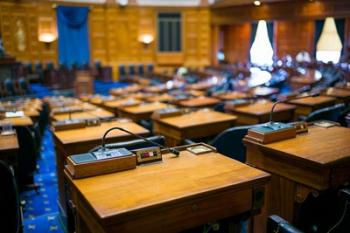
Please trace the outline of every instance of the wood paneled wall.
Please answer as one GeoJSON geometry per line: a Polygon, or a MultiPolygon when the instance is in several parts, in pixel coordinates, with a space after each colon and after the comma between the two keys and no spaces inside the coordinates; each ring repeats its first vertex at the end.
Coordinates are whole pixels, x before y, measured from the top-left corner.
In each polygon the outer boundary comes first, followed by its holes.
{"type": "Polygon", "coordinates": [[[223,39],[224,43],[223,47],[225,54],[225,58],[228,62],[232,63],[239,62],[247,62],[249,58],[250,39],[251,31],[251,27],[250,23],[244,23],[240,24],[236,24],[228,26],[223,26],[222,29],[224,37],[223,39]]]}
{"type": "Polygon", "coordinates": [[[39,17],[51,17],[55,19],[55,12],[51,5],[47,4],[41,4],[21,3],[21,4],[2,2],[0,5],[0,31],[4,46],[7,52],[12,56],[21,61],[41,61],[46,62],[51,61],[57,64],[57,42],[52,43],[49,47],[38,41],[38,21],[39,17]]]}
{"type": "Polygon", "coordinates": [[[261,6],[257,7],[252,4],[241,6],[232,6],[220,7],[216,8],[215,5],[212,10],[212,24],[229,25],[234,23],[261,20],[295,20],[316,19],[320,19],[328,17],[339,17],[337,18],[348,17],[350,14],[350,1],[346,0],[332,0],[302,1],[290,0],[288,1],[284,1],[272,3],[267,3],[263,2],[261,6]]]}
{"type": "Polygon", "coordinates": [[[288,54],[295,56],[301,51],[308,51],[311,55],[314,50],[314,42],[315,22],[312,20],[302,20],[300,21],[291,20],[287,21],[276,21],[274,27],[275,25],[275,52],[278,57],[281,57],[288,54]]]}
{"type": "MultiPolygon", "coordinates": [[[[118,78],[118,64],[125,64],[152,63],[159,69],[166,69],[183,65],[191,67],[201,67],[210,64],[210,11],[207,7],[185,8],[140,7],[136,6],[120,7],[114,4],[112,5],[104,5],[95,4],[90,5],[89,22],[90,48],[91,62],[98,60],[105,64],[113,65],[114,77],[118,78]],[[157,52],[157,28],[156,21],[157,13],[166,11],[181,12],[182,16],[182,34],[183,44],[181,53],[167,53],[165,54],[157,52]],[[137,40],[142,33],[149,33],[154,35],[155,39],[150,45],[146,46],[137,40]]],[[[38,17],[46,16],[55,18],[56,15],[51,3],[23,2],[12,3],[8,2],[0,3],[0,16],[1,32],[5,48],[8,53],[21,61],[34,61],[39,60],[44,62],[51,61],[57,64],[57,42],[53,42],[48,49],[43,43],[38,42],[38,17]],[[18,42],[15,29],[18,21],[23,22],[23,32],[25,36],[25,50],[16,49],[18,42]]]]}
{"type": "MultiPolygon", "coordinates": [[[[225,46],[226,55],[231,62],[237,59],[244,62],[248,58],[244,55],[249,53],[249,47],[245,46],[247,39],[245,36],[248,30],[244,27],[239,28],[237,25],[249,24],[254,21],[261,20],[267,20],[274,21],[274,44],[275,54],[280,57],[286,54],[290,54],[294,57],[300,50],[306,50],[312,54],[314,46],[315,19],[323,19],[330,16],[337,18],[342,18],[347,17],[345,34],[346,42],[345,47],[350,45],[350,22],[349,18],[350,12],[350,1],[346,0],[340,0],[334,1],[324,0],[322,1],[288,1],[273,3],[263,3],[259,8],[252,5],[239,6],[213,7],[211,18],[212,27],[224,27],[230,29],[224,30],[225,46]],[[235,57],[234,52],[241,55],[235,57]],[[243,42],[244,46],[241,45],[243,42]]],[[[217,45],[212,45],[214,50],[217,45]]]]}

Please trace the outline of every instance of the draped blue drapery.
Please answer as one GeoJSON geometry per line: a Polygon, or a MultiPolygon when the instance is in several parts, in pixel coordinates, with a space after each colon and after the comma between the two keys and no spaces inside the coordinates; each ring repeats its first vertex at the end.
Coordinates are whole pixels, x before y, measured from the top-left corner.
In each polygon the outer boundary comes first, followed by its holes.
{"type": "Polygon", "coordinates": [[[58,43],[59,63],[63,65],[69,66],[76,65],[80,66],[81,65],[88,64],[90,59],[89,48],[88,23],[88,17],[89,7],[78,7],[62,6],[58,6],[57,9],[58,43]]]}
{"type": "Polygon", "coordinates": [[[313,53],[314,57],[316,57],[317,45],[319,39],[320,39],[322,31],[324,26],[325,20],[316,20],[315,23],[315,28],[314,45],[314,49],[313,53]]]}

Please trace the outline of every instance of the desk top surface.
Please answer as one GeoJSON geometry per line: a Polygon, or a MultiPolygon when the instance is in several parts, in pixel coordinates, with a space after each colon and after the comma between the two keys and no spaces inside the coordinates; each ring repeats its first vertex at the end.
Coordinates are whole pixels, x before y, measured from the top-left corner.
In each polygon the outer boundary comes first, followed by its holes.
{"type": "Polygon", "coordinates": [[[265,148],[278,152],[282,152],[284,156],[300,160],[321,166],[330,166],[334,164],[340,164],[345,161],[350,162],[350,145],[349,141],[350,135],[350,128],[340,127],[323,128],[316,126],[309,126],[309,133],[298,134],[296,138],[289,139],[264,145],[255,143],[265,148]]]}
{"type": "Polygon", "coordinates": [[[17,136],[16,134],[12,135],[4,135],[6,136],[0,135],[0,152],[4,152],[8,151],[17,150],[19,149],[19,146],[17,136]]]}
{"type": "Polygon", "coordinates": [[[255,88],[250,91],[252,95],[257,96],[266,97],[264,96],[269,96],[275,94],[276,94],[280,91],[279,90],[278,88],[262,87],[257,87],[255,88]]]}
{"type": "Polygon", "coordinates": [[[153,102],[167,102],[171,101],[175,99],[175,97],[168,94],[163,94],[161,95],[150,96],[144,99],[148,100],[146,101],[153,102]]]}
{"type": "Polygon", "coordinates": [[[185,114],[178,116],[168,117],[157,120],[158,121],[165,124],[178,128],[185,128],[199,126],[203,126],[221,122],[226,122],[230,121],[234,122],[237,118],[236,116],[229,114],[222,113],[207,109],[203,109],[198,111],[185,114]]]}
{"type": "Polygon", "coordinates": [[[155,111],[158,110],[166,108],[170,106],[164,103],[156,102],[152,103],[146,103],[135,106],[124,107],[120,108],[125,112],[132,113],[130,114],[135,114],[150,113],[155,111]]]}
{"type": "Polygon", "coordinates": [[[317,96],[315,97],[309,97],[301,99],[291,100],[290,99],[289,103],[297,105],[310,106],[316,106],[322,104],[335,102],[335,98],[327,96],[317,96]]]}
{"type": "Polygon", "coordinates": [[[350,88],[349,90],[345,89],[333,88],[328,88],[326,92],[325,93],[326,96],[338,97],[343,98],[350,97],[350,88]]]}
{"type": "MultiPolygon", "coordinates": [[[[12,126],[32,126],[33,124],[33,122],[29,116],[24,116],[22,117],[10,117],[2,119],[2,121],[6,121],[11,122],[12,126]]],[[[0,124],[1,126],[1,122],[0,124]]]]}
{"type": "MultiPolygon", "coordinates": [[[[89,111],[77,112],[71,113],[71,118],[74,119],[92,119],[97,118],[101,119],[110,118],[114,117],[114,114],[110,112],[100,108],[96,108],[96,109],[89,111]]],[[[61,121],[69,119],[69,113],[66,113],[62,114],[56,114],[52,116],[53,120],[57,121],[61,121]]]]}
{"type": "MultiPolygon", "coordinates": [[[[273,104],[272,102],[266,101],[260,101],[245,106],[235,107],[234,109],[230,109],[232,112],[237,113],[242,113],[246,114],[259,116],[260,115],[270,114],[273,104]]],[[[275,106],[274,112],[276,112],[291,111],[295,109],[295,106],[293,105],[281,103],[275,106]]]]}
{"type": "Polygon", "coordinates": [[[230,100],[246,98],[250,97],[250,95],[249,94],[244,92],[232,91],[233,92],[228,92],[224,93],[214,94],[213,97],[223,100],[230,100]]]}
{"type": "Polygon", "coordinates": [[[179,104],[180,105],[184,107],[200,107],[214,105],[218,104],[221,101],[215,98],[208,97],[202,96],[199,97],[188,99],[189,100],[180,101],[179,104]]]}
{"type": "MultiPolygon", "coordinates": [[[[119,121],[104,122],[100,124],[102,125],[75,129],[66,130],[60,131],[55,131],[54,136],[63,144],[68,144],[77,143],[96,140],[102,140],[103,134],[109,129],[113,127],[120,127],[130,131],[136,134],[140,134],[144,135],[149,133],[149,131],[135,123],[128,120],[124,121],[123,120],[119,121]]],[[[117,130],[112,130],[107,136],[107,138],[116,138],[120,137],[131,136],[124,132],[117,130]]]]}
{"type": "Polygon", "coordinates": [[[154,208],[196,197],[203,197],[213,192],[225,189],[229,189],[233,190],[249,185],[265,183],[270,176],[266,173],[214,152],[200,155],[194,155],[187,151],[182,151],[179,158],[172,158],[170,154],[163,155],[163,162],[139,166],[135,169],[104,175],[82,179],[72,180],[74,186],[75,186],[95,212],[99,218],[111,222],[111,218],[117,218],[135,211],[148,210],[154,208]]]}
{"type": "Polygon", "coordinates": [[[116,108],[116,109],[121,107],[129,103],[131,103],[140,104],[141,102],[140,100],[132,98],[124,98],[120,99],[111,101],[102,102],[104,103],[102,105],[109,108],[116,108]]]}

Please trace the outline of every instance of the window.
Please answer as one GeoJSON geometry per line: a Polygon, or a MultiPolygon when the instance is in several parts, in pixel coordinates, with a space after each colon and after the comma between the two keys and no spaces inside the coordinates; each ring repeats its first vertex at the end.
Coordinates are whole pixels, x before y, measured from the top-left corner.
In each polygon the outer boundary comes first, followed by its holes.
{"type": "Polygon", "coordinates": [[[341,55],[342,45],[342,43],[337,31],[335,23],[334,18],[326,18],[325,22],[320,38],[317,43],[316,58],[318,60],[326,63],[329,62],[338,63],[341,55]]]}
{"type": "Polygon", "coordinates": [[[159,33],[158,39],[159,37],[158,44],[158,50],[161,52],[177,52],[181,51],[181,14],[179,13],[159,13],[158,16],[158,35],[159,33]]]}
{"type": "Polygon", "coordinates": [[[251,63],[259,66],[272,65],[273,63],[273,49],[269,39],[266,21],[262,20],[261,19],[258,23],[256,35],[254,39],[253,43],[251,47],[250,52],[251,63]]]}

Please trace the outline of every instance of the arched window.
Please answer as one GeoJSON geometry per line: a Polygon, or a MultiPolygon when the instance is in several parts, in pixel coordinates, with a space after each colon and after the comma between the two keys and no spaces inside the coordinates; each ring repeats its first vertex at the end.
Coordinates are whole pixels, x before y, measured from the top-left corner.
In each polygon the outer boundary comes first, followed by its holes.
{"type": "Polygon", "coordinates": [[[258,23],[257,32],[250,50],[250,54],[251,62],[252,64],[264,66],[265,65],[272,65],[273,63],[273,49],[269,39],[266,21],[262,20],[261,19],[258,23]]]}
{"type": "Polygon", "coordinates": [[[329,62],[338,63],[341,55],[342,45],[342,43],[337,31],[334,19],[329,17],[330,18],[326,18],[325,22],[320,38],[317,43],[316,58],[318,60],[326,63],[329,62]]]}

